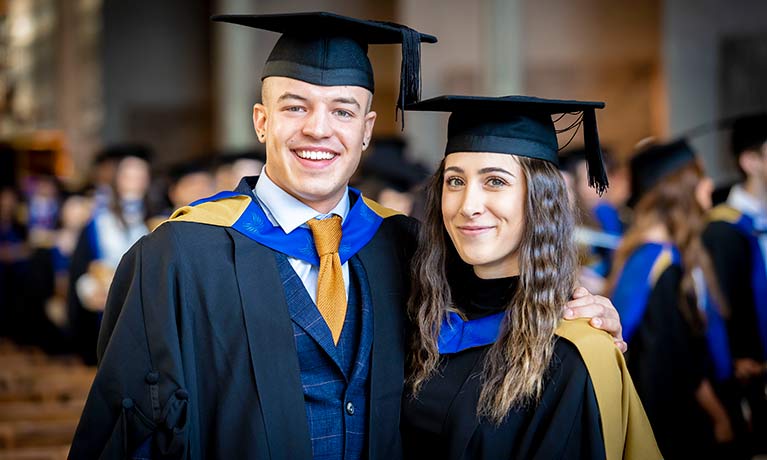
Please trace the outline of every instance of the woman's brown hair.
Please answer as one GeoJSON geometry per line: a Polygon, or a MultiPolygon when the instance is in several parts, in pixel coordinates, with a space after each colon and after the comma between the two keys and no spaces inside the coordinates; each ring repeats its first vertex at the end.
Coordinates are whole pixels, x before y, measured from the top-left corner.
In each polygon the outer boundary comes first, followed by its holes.
{"type": "Polygon", "coordinates": [[[687,300],[695,297],[695,284],[692,271],[697,267],[702,270],[707,287],[715,302],[723,315],[728,316],[729,309],[725,299],[720,290],[711,260],[701,240],[701,235],[706,223],[706,214],[696,198],[696,188],[703,174],[702,169],[696,162],[691,162],[662,179],[638,201],[634,209],[634,221],[624,236],[620,245],[616,252],[612,271],[608,279],[607,292],[613,291],[624,266],[628,259],[637,248],[646,242],[646,231],[657,224],[663,225],[670,237],[671,241],[681,252],[683,272],[680,307],[684,316],[695,329],[702,330],[703,324],[697,306],[687,300]]]}
{"type": "MultiPolygon", "coordinates": [[[[525,223],[519,250],[520,278],[518,288],[507,308],[497,341],[490,347],[484,359],[481,391],[476,414],[500,424],[512,408],[538,401],[542,391],[544,376],[553,354],[555,330],[561,317],[563,305],[570,297],[574,285],[576,268],[576,254],[573,240],[573,217],[563,178],[557,168],[551,163],[535,159],[517,157],[524,175],[527,189],[524,217],[525,223]]],[[[441,199],[444,182],[444,160],[427,186],[426,215],[419,234],[419,243],[412,267],[413,287],[408,307],[414,327],[409,360],[408,383],[415,398],[424,382],[434,374],[439,364],[438,338],[442,321],[455,309],[448,280],[450,271],[471,269],[461,261],[444,227],[441,209],[441,199]]]]}

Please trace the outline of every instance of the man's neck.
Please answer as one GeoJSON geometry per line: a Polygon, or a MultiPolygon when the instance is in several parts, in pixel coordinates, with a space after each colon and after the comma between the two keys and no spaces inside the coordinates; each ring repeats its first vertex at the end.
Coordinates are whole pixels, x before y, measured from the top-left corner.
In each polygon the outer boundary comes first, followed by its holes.
{"type": "Polygon", "coordinates": [[[744,190],[750,195],[764,204],[767,193],[767,185],[762,181],[755,177],[748,177],[744,184],[744,190]]]}

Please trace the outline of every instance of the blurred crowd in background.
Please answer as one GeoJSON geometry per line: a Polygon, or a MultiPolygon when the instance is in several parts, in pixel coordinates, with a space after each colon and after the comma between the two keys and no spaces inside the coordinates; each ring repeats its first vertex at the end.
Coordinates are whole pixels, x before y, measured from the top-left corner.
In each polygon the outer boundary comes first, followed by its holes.
{"type": "MultiPolygon", "coordinates": [[[[267,158],[252,134],[251,110],[259,98],[258,72],[274,39],[268,34],[215,29],[208,21],[209,13],[329,9],[356,16],[398,20],[440,37],[439,45],[423,50],[424,97],[443,93],[561,95],[608,102],[598,116],[610,186],[603,196],[596,195],[588,182],[588,161],[576,145],[561,149],[560,166],[580,223],[574,236],[581,250],[580,283],[594,293],[610,297],[620,313],[629,350],[625,357],[666,458],[747,458],[767,453],[767,120],[767,11],[765,2],[737,0],[617,2],[613,0],[541,1],[522,0],[470,2],[460,0],[326,1],[175,0],[157,2],[0,0],[0,57],[0,118],[0,336],[22,347],[37,347],[52,355],[76,355],[84,364],[95,365],[99,324],[111,280],[123,253],[179,208],[220,191],[233,189],[242,177],[260,174],[267,158]],[[668,447],[686,429],[693,441],[668,447]]],[[[398,57],[371,46],[370,57],[376,65],[376,132],[351,185],[379,203],[420,219],[423,214],[423,186],[443,154],[444,120],[433,115],[409,114],[403,132],[390,109],[397,94],[398,57]]]]}

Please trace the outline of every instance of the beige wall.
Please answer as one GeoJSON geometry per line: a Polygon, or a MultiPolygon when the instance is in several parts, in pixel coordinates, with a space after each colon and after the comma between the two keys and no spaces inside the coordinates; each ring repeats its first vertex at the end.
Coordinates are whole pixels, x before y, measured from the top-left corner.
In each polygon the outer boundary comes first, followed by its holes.
{"type": "MultiPolygon", "coordinates": [[[[606,108],[597,114],[602,144],[624,159],[630,154],[635,143],[647,136],[664,134],[664,121],[663,88],[660,84],[660,1],[598,0],[525,0],[524,5],[524,47],[525,92],[544,97],[599,100],[606,102],[606,108]]],[[[580,137],[575,137],[574,144],[582,143],[580,137]]]]}

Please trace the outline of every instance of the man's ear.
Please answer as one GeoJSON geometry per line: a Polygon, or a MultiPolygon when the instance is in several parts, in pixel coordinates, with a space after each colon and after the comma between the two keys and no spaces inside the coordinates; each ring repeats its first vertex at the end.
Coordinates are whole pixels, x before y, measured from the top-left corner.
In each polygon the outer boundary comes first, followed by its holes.
{"type": "Polygon", "coordinates": [[[369,111],[365,116],[364,124],[365,123],[363,142],[363,151],[369,147],[372,135],[375,122],[377,117],[377,113],[373,111],[369,111]]]}
{"type": "Polygon", "coordinates": [[[267,126],[268,116],[266,108],[263,104],[258,103],[253,106],[253,122],[255,131],[259,142],[264,143],[266,138],[266,131],[267,126]]]}

